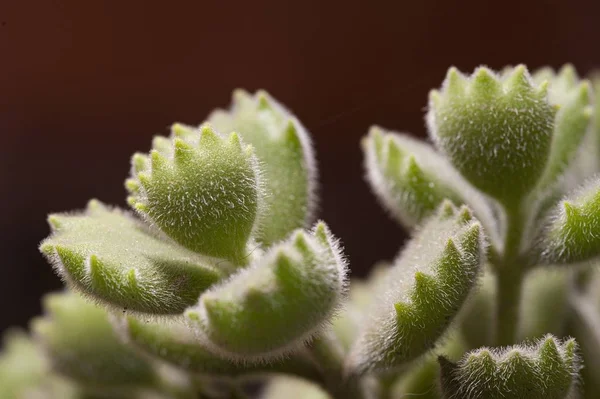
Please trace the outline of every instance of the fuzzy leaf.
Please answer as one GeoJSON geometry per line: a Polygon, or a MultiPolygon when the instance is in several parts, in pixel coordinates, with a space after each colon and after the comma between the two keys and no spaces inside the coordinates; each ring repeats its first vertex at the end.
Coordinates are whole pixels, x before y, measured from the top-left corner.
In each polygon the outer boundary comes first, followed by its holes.
{"type": "Polygon", "coordinates": [[[216,267],[218,261],[201,257],[197,254],[166,242],[150,232],[148,228],[128,214],[117,209],[111,209],[92,199],[85,212],[78,214],[55,214],[49,216],[49,222],[54,233],[41,244],[40,249],[53,265],[59,275],[77,289],[104,303],[134,311],[161,314],[181,313],[186,307],[196,303],[199,294],[223,277],[223,272],[216,267]]]}
{"type": "Polygon", "coordinates": [[[482,348],[465,355],[457,364],[452,363],[444,358],[440,358],[442,382],[445,398],[450,399],[503,399],[507,398],[538,399],[569,399],[576,389],[580,366],[577,344],[573,339],[561,342],[549,334],[531,347],[517,346],[497,350],[482,348]]]}
{"type": "Polygon", "coordinates": [[[264,256],[226,282],[213,288],[202,295],[197,306],[186,311],[186,316],[198,329],[200,335],[211,350],[233,360],[259,360],[278,356],[296,349],[330,319],[345,295],[346,264],[336,242],[323,222],[317,224],[312,232],[297,231],[287,240],[270,248],[264,256]]]}
{"type": "Polygon", "coordinates": [[[383,204],[399,222],[408,227],[413,227],[435,212],[445,198],[459,205],[467,203],[473,208],[480,219],[492,220],[491,213],[483,197],[453,168],[451,164],[428,144],[401,133],[387,132],[378,127],[373,127],[363,142],[363,149],[365,153],[365,165],[368,180],[373,190],[383,204]]]}
{"type": "Polygon", "coordinates": [[[430,135],[456,168],[476,187],[506,204],[513,204],[532,189],[544,171],[551,145],[555,111],[547,99],[547,89],[545,85],[537,86],[532,82],[525,67],[520,65],[501,77],[485,67],[477,68],[471,77],[465,77],[453,67],[449,70],[441,90],[430,92],[427,120],[430,135]]]}
{"type": "Polygon", "coordinates": [[[234,362],[217,356],[202,346],[191,329],[182,321],[170,321],[166,322],[142,320],[138,318],[129,316],[119,322],[120,330],[125,336],[127,342],[149,354],[159,358],[185,370],[195,373],[236,376],[247,373],[264,372],[283,372],[301,375],[314,379],[318,378],[316,371],[310,360],[301,354],[274,362],[257,364],[234,362]]]}
{"type": "Polygon", "coordinates": [[[532,251],[532,257],[538,257],[542,263],[551,264],[560,264],[581,262],[600,256],[600,181],[594,180],[589,182],[577,191],[558,203],[546,217],[545,226],[542,230],[532,251]]]}
{"type": "Polygon", "coordinates": [[[568,296],[571,286],[570,270],[562,268],[552,268],[545,267],[535,269],[527,274],[523,283],[518,332],[519,341],[538,339],[548,333],[558,336],[563,336],[568,308],[568,296]]]}
{"type": "Polygon", "coordinates": [[[264,91],[259,91],[253,95],[241,90],[235,90],[230,110],[215,110],[208,118],[208,122],[221,131],[238,131],[243,139],[254,147],[264,173],[265,187],[267,194],[265,201],[270,216],[262,220],[257,239],[264,244],[268,245],[286,238],[295,229],[305,227],[312,221],[317,200],[316,189],[317,169],[309,135],[298,119],[264,91]]]}
{"type": "Polygon", "coordinates": [[[373,370],[383,370],[400,366],[420,356],[432,347],[448,327],[462,306],[476,282],[480,268],[485,260],[486,245],[481,226],[477,221],[471,218],[468,209],[464,207],[457,211],[451,204],[445,202],[435,216],[425,223],[416,236],[401,253],[388,276],[388,283],[367,313],[369,317],[348,357],[347,368],[350,373],[362,373],[373,370]]]}
{"type": "Polygon", "coordinates": [[[556,181],[558,177],[562,175],[573,162],[589,128],[592,115],[590,88],[590,82],[580,80],[572,66],[566,65],[557,73],[549,69],[545,69],[535,72],[532,79],[541,85],[545,82],[549,82],[549,102],[558,108],[555,118],[555,124],[547,167],[538,185],[538,189],[544,189],[556,181]]]}
{"type": "Polygon", "coordinates": [[[146,219],[184,247],[205,255],[224,258],[237,263],[243,263],[246,255],[246,244],[257,225],[262,199],[260,175],[257,161],[251,146],[244,146],[235,132],[223,138],[208,125],[195,129],[175,124],[169,146],[164,140],[154,140],[154,148],[148,156],[137,154],[132,159],[132,178],[125,183],[131,194],[127,202],[146,219]]]}
{"type": "Polygon", "coordinates": [[[155,384],[157,376],[150,363],[127,346],[121,344],[113,330],[105,310],[85,301],[74,292],[48,294],[44,299],[44,307],[48,315],[32,320],[32,330],[41,341],[48,355],[53,368],[58,373],[90,388],[95,387],[100,391],[114,389],[126,389],[155,384]]]}

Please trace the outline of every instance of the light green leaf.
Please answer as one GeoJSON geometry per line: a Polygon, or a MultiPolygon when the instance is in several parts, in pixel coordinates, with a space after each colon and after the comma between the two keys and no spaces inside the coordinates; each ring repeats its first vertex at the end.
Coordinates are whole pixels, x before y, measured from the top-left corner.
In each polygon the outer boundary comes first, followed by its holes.
{"type": "Polygon", "coordinates": [[[491,227],[493,217],[485,198],[462,177],[447,160],[426,143],[401,133],[387,132],[378,127],[372,127],[368,135],[363,141],[363,148],[368,181],[385,208],[389,210],[396,219],[405,226],[410,228],[415,226],[434,213],[445,198],[458,205],[467,204],[473,208],[478,218],[491,227]]]}
{"type": "Polygon", "coordinates": [[[122,319],[119,324],[121,332],[125,335],[127,342],[149,354],[168,362],[182,369],[195,373],[232,376],[258,372],[283,372],[297,375],[301,375],[314,379],[318,379],[318,374],[314,366],[308,358],[301,353],[294,356],[267,363],[247,363],[235,362],[219,357],[205,348],[199,341],[192,330],[181,320],[160,321],[142,320],[136,317],[129,316],[122,319]]]}
{"type": "Polygon", "coordinates": [[[223,356],[235,360],[260,360],[279,356],[296,349],[329,321],[345,296],[345,278],[347,267],[337,243],[322,221],[309,233],[297,231],[287,240],[270,248],[264,256],[229,280],[203,294],[197,306],[187,310],[186,315],[210,349],[223,356]]]}
{"type": "Polygon", "coordinates": [[[244,146],[236,133],[231,133],[227,138],[222,137],[207,124],[196,130],[175,124],[169,145],[164,137],[153,141],[154,148],[148,156],[137,154],[132,158],[132,178],[126,181],[126,186],[131,193],[128,202],[146,219],[184,247],[205,255],[224,258],[237,263],[244,263],[248,254],[246,245],[252,233],[258,225],[263,195],[258,161],[251,146],[244,146]]]}
{"type": "Polygon", "coordinates": [[[561,264],[582,262],[600,256],[600,181],[592,180],[582,187],[562,200],[548,214],[544,222],[545,226],[538,235],[537,242],[530,254],[533,259],[537,258],[540,262],[548,264],[561,264]]]}
{"type": "Polygon", "coordinates": [[[446,399],[504,399],[508,398],[523,399],[568,399],[576,391],[579,372],[581,367],[577,344],[573,339],[561,342],[549,334],[532,346],[519,346],[497,349],[481,348],[466,355],[455,365],[441,356],[440,360],[443,391],[446,399]]]}
{"type": "Polygon", "coordinates": [[[430,92],[427,120],[430,135],[456,168],[476,187],[505,204],[514,204],[532,189],[544,171],[550,150],[554,124],[555,108],[547,101],[547,89],[545,85],[537,86],[531,80],[525,66],[518,66],[502,76],[498,76],[489,69],[483,67],[477,68],[471,77],[465,77],[453,67],[449,70],[441,90],[430,92]]]}
{"type": "Polygon", "coordinates": [[[305,227],[312,222],[317,200],[316,189],[317,169],[309,134],[296,117],[264,91],[259,91],[252,95],[242,90],[235,90],[230,110],[216,110],[208,117],[208,121],[220,131],[237,131],[243,139],[254,147],[264,173],[265,188],[267,193],[265,201],[269,216],[261,220],[261,226],[257,233],[257,239],[266,246],[286,238],[295,229],[305,227]]]}
{"type": "Polygon", "coordinates": [[[105,310],[87,302],[74,292],[48,294],[44,299],[44,305],[47,315],[33,320],[32,325],[33,332],[43,345],[48,356],[53,369],[58,373],[89,388],[95,388],[99,391],[126,390],[155,384],[157,376],[151,364],[131,349],[121,343],[112,328],[105,310]]]}
{"type": "Polygon", "coordinates": [[[130,215],[117,209],[110,209],[93,199],[83,213],[49,215],[49,222],[54,233],[41,243],[40,249],[55,268],[58,274],[75,288],[106,304],[134,311],[158,314],[170,314],[181,313],[186,307],[195,303],[202,292],[220,279],[224,274],[218,267],[218,260],[206,258],[165,241],[154,234],[145,226],[130,215]]]}
{"type": "Polygon", "coordinates": [[[480,224],[470,216],[469,210],[465,207],[458,210],[445,201],[436,215],[426,222],[396,260],[385,288],[379,293],[379,297],[368,312],[369,318],[363,322],[364,326],[349,356],[346,369],[351,373],[362,373],[373,370],[382,370],[399,367],[423,354],[431,348],[447,329],[476,283],[479,271],[485,260],[486,241],[480,224]]]}
{"type": "Polygon", "coordinates": [[[593,111],[591,105],[590,82],[580,80],[572,66],[566,65],[557,73],[549,69],[540,70],[533,74],[533,80],[541,86],[546,81],[549,85],[548,99],[551,104],[558,108],[555,118],[555,123],[548,163],[545,171],[538,185],[538,190],[543,190],[550,186],[562,175],[566,172],[569,166],[575,162],[580,148],[589,129],[593,111]]]}

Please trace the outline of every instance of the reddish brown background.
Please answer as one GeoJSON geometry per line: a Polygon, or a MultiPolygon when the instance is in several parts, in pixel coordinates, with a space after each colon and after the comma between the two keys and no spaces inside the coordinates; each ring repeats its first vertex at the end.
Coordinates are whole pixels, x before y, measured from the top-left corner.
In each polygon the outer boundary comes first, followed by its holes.
{"type": "Polygon", "coordinates": [[[600,65],[600,19],[598,2],[536,1],[509,2],[465,1],[314,2],[306,1],[110,1],[37,1],[1,0],[0,9],[0,330],[11,324],[22,324],[37,311],[40,293],[61,286],[37,251],[37,243],[49,233],[44,218],[48,212],[82,207],[91,196],[109,203],[124,204],[125,192],[121,184],[127,174],[130,153],[148,149],[152,134],[163,133],[173,121],[199,123],[214,106],[225,106],[234,87],[265,88],[296,112],[313,134],[321,169],[322,195],[321,215],[344,241],[354,274],[363,275],[375,260],[392,257],[404,241],[404,234],[379,208],[364,182],[358,141],[372,123],[424,135],[423,112],[428,89],[439,85],[450,64],[467,71],[482,63],[498,69],[505,64],[523,62],[534,68],[547,63],[555,67],[571,60],[582,73],[600,65]]]}

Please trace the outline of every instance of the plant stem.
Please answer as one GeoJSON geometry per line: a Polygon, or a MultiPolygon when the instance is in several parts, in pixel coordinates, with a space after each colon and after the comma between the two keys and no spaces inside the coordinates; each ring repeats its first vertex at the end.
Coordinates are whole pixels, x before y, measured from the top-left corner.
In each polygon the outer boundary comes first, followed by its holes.
{"type": "Polygon", "coordinates": [[[316,363],[320,366],[323,373],[327,389],[334,398],[361,399],[365,398],[363,390],[361,378],[355,378],[347,379],[344,373],[344,366],[343,362],[345,357],[344,350],[331,331],[325,331],[315,337],[309,346],[310,353],[316,363]]]}
{"type": "Polygon", "coordinates": [[[516,268],[510,268],[518,270],[499,270],[497,277],[497,299],[496,342],[498,346],[507,346],[515,343],[518,323],[522,284],[522,272],[516,268]]]}
{"type": "Polygon", "coordinates": [[[526,218],[522,211],[523,207],[522,204],[510,204],[513,206],[505,206],[507,217],[507,225],[503,255],[497,264],[494,265],[497,273],[497,298],[496,343],[500,346],[510,345],[515,343],[516,335],[516,331],[518,324],[523,275],[524,275],[523,265],[519,264],[518,260],[526,218]]]}

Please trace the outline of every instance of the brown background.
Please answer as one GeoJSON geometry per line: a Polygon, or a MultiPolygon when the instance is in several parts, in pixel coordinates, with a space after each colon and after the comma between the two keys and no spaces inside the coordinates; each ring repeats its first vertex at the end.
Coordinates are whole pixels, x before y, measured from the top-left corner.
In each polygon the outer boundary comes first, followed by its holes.
{"type": "Polygon", "coordinates": [[[316,2],[302,1],[198,1],[194,2],[112,1],[35,1],[0,0],[0,330],[11,324],[22,324],[39,310],[39,295],[62,285],[36,250],[37,243],[49,233],[44,218],[48,212],[81,208],[91,196],[109,203],[124,204],[123,180],[127,176],[130,153],[148,149],[152,134],[165,133],[172,122],[199,123],[213,107],[227,105],[232,88],[267,89],[296,113],[313,134],[320,166],[322,189],[321,215],[343,240],[354,273],[362,276],[377,259],[392,257],[404,241],[404,233],[379,208],[364,181],[359,140],[372,123],[424,135],[423,112],[428,89],[439,85],[450,64],[467,71],[482,63],[494,67],[523,62],[534,68],[547,63],[555,67],[570,60],[584,73],[600,65],[600,19],[598,2],[536,1],[509,2],[463,1],[316,2]]]}

